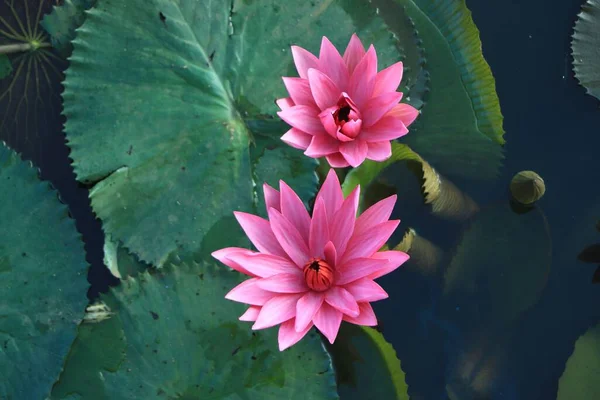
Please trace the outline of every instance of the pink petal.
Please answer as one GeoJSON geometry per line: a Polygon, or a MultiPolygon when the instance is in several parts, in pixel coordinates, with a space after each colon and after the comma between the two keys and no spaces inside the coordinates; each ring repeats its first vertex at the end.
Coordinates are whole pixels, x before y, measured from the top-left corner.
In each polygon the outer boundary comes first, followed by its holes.
{"type": "Polygon", "coordinates": [[[331,169],[328,174],[323,184],[316,197],[315,203],[318,202],[321,197],[325,204],[328,220],[332,220],[335,213],[340,207],[344,199],[340,183],[335,170],[331,169]]]}
{"type": "Polygon", "coordinates": [[[400,119],[393,117],[388,114],[382,118],[375,124],[367,128],[363,128],[361,138],[369,142],[376,142],[393,140],[405,135],[409,131],[400,119]]]}
{"type": "Polygon", "coordinates": [[[309,289],[306,284],[301,270],[296,268],[295,273],[284,273],[270,276],[270,277],[261,279],[258,283],[258,286],[262,289],[271,292],[284,294],[285,293],[306,293],[309,289]]]}
{"type": "Polygon", "coordinates": [[[407,127],[412,124],[419,114],[418,110],[412,106],[408,104],[401,103],[395,106],[389,111],[387,115],[396,118],[400,119],[404,124],[407,127]]]}
{"type": "Polygon", "coordinates": [[[277,106],[278,105],[281,110],[284,110],[289,108],[295,105],[291,98],[289,97],[285,98],[277,99],[276,102],[277,106]]]}
{"type": "Polygon", "coordinates": [[[381,71],[377,74],[375,82],[375,86],[373,92],[373,96],[378,96],[385,93],[392,92],[396,91],[401,81],[403,73],[403,62],[398,62],[381,71]]]}
{"type": "Polygon", "coordinates": [[[263,189],[267,213],[269,208],[273,208],[280,211],[280,192],[275,189],[268,185],[269,184],[263,183],[263,189]]]}
{"type": "Polygon", "coordinates": [[[400,221],[398,220],[390,220],[374,226],[368,229],[363,230],[360,234],[354,234],[348,244],[347,249],[343,257],[344,262],[352,260],[356,258],[370,257],[383,246],[396,229],[400,221]]]}
{"type": "Polygon", "coordinates": [[[328,108],[336,105],[341,95],[341,91],[329,77],[319,70],[312,68],[308,70],[308,78],[312,95],[316,103],[320,110],[325,110],[328,108]]]}
{"type": "Polygon", "coordinates": [[[252,322],[256,321],[256,317],[257,318],[260,311],[261,307],[256,306],[252,306],[247,309],[247,310],[243,315],[239,317],[240,322],[241,321],[252,322]]]}
{"type": "Polygon", "coordinates": [[[339,264],[339,267],[336,271],[335,285],[345,285],[360,279],[366,277],[384,267],[387,265],[388,261],[386,260],[371,258],[355,258],[350,261],[339,264]]]}
{"type": "Polygon", "coordinates": [[[256,275],[250,272],[245,268],[238,263],[228,258],[228,256],[235,253],[254,254],[254,252],[246,249],[234,247],[230,247],[228,248],[224,248],[216,251],[211,254],[214,258],[220,261],[220,262],[233,269],[244,274],[254,277],[256,275]]]}
{"type": "Polygon", "coordinates": [[[225,295],[225,298],[229,300],[257,306],[261,306],[274,297],[276,294],[261,289],[257,284],[260,278],[251,278],[241,283],[235,287],[225,295]]]}
{"type": "Polygon", "coordinates": [[[264,278],[283,273],[300,273],[301,271],[298,267],[287,258],[273,255],[258,253],[249,254],[245,253],[234,253],[228,256],[229,259],[237,263],[256,276],[264,278]]]}
{"type": "Polygon", "coordinates": [[[325,244],[329,241],[329,227],[324,200],[320,197],[315,203],[310,227],[309,238],[309,246],[310,254],[315,257],[323,257],[325,244]]]}
{"type": "Polygon", "coordinates": [[[353,71],[365,54],[365,50],[362,43],[356,34],[353,34],[345,51],[343,57],[343,59],[347,67],[349,74],[352,74],[353,71]]]}
{"type": "Polygon", "coordinates": [[[317,135],[312,137],[310,144],[304,153],[306,155],[313,158],[317,158],[328,155],[339,151],[339,142],[334,139],[328,135],[317,135]]]}
{"type": "Polygon", "coordinates": [[[377,70],[377,56],[374,47],[370,46],[367,52],[358,64],[352,74],[349,85],[348,92],[358,107],[358,108],[362,110],[366,103],[371,97],[374,89],[377,70]]]}
{"type": "Polygon", "coordinates": [[[318,68],[319,62],[318,58],[311,53],[304,49],[300,47],[296,46],[291,46],[292,56],[297,70],[300,77],[306,79],[308,76],[307,72],[309,68],[318,68]]]}
{"type": "Polygon", "coordinates": [[[351,142],[342,143],[340,146],[340,152],[346,160],[352,167],[356,167],[360,165],[365,159],[367,155],[368,150],[368,146],[365,140],[358,139],[351,142]]]}
{"type": "MultiPolygon", "coordinates": [[[[339,131],[336,134],[336,138],[341,142],[351,142],[355,139],[352,137],[346,136],[343,132],[339,131]]],[[[341,146],[341,143],[340,144],[341,146]]]]}
{"type": "Polygon", "coordinates": [[[402,97],[402,93],[396,92],[388,92],[375,97],[370,98],[366,104],[364,110],[362,110],[363,122],[365,127],[369,127],[378,121],[395,106],[396,106],[402,97]]]}
{"type": "Polygon", "coordinates": [[[341,131],[348,137],[352,138],[356,138],[360,132],[362,127],[363,121],[360,119],[356,120],[351,120],[347,122],[342,126],[341,131]]]}
{"type": "Polygon", "coordinates": [[[280,180],[281,206],[281,213],[287,220],[293,224],[302,236],[306,243],[308,243],[309,231],[311,220],[310,216],[303,202],[299,197],[285,182],[280,180]]]}
{"type": "Polygon", "coordinates": [[[374,204],[366,210],[357,218],[354,231],[354,235],[361,235],[367,230],[375,226],[388,220],[390,217],[397,199],[397,195],[392,195],[374,204]]]}
{"type": "Polygon", "coordinates": [[[324,72],[334,83],[339,89],[344,90],[349,80],[349,75],[347,67],[335,46],[324,36],[322,39],[319,57],[319,62],[320,70],[324,72]]]}
{"type": "Polygon", "coordinates": [[[296,311],[296,304],[298,300],[303,294],[277,294],[263,305],[255,323],[252,327],[253,330],[265,329],[289,320],[295,317],[296,311]]]}
{"type": "Polygon", "coordinates": [[[306,133],[313,135],[324,133],[326,133],[318,117],[318,108],[304,105],[296,105],[281,111],[277,112],[280,118],[293,127],[306,133]]]}
{"type": "Polygon", "coordinates": [[[283,77],[284,84],[289,94],[293,101],[297,105],[306,105],[310,106],[315,107],[316,105],[311,92],[310,85],[308,79],[287,77],[283,77]]]}
{"type": "Polygon", "coordinates": [[[276,238],[291,260],[295,262],[299,267],[303,267],[310,257],[306,241],[293,224],[289,221],[279,212],[271,207],[268,212],[271,228],[276,238]]]}
{"type": "Polygon", "coordinates": [[[353,318],[346,315],[342,316],[345,321],[358,325],[367,326],[377,326],[377,319],[371,306],[368,302],[361,302],[363,303],[358,303],[360,311],[359,317],[353,318]]]}
{"type": "Polygon", "coordinates": [[[337,335],[340,327],[343,314],[338,310],[324,303],[317,312],[314,316],[313,321],[316,327],[326,336],[330,343],[334,342],[337,335]]]}
{"type": "Polygon", "coordinates": [[[384,161],[390,158],[392,154],[392,150],[390,141],[382,141],[380,142],[368,142],[367,145],[368,145],[367,158],[374,161],[384,161]]]}
{"type": "Polygon", "coordinates": [[[294,148],[302,150],[306,150],[310,143],[313,136],[301,131],[296,128],[290,128],[281,138],[282,141],[294,148]]]}
{"type": "Polygon", "coordinates": [[[341,153],[336,153],[328,155],[327,154],[326,158],[331,167],[336,168],[344,168],[349,166],[349,164],[346,160],[341,153]]]}
{"type": "Polygon", "coordinates": [[[345,200],[339,210],[335,214],[330,225],[330,238],[338,253],[343,254],[349,241],[353,234],[360,193],[360,186],[357,186],[345,200]]]}
{"type": "Polygon", "coordinates": [[[296,305],[296,311],[295,330],[299,332],[304,330],[308,325],[312,326],[312,319],[323,303],[325,297],[324,293],[320,292],[308,291],[304,296],[299,299],[296,305]]]}
{"type": "Polygon", "coordinates": [[[326,131],[332,138],[336,138],[337,133],[339,129],[334,119],[333,114],[337,109],[337,106],[333,106],[324,110],[319,113],[319,118],[323,126],[326,131]]]}
{"type": "Polygon", "coordinates": [[[372,255],[372,258],[385,259],[389,262],[385,266],[374,272],[368,276],[371,279],[376,279],[393,271],[406,262],[410,258],[408,254],[400,251],[384,251],[380,252],[377,252],[372,255]]]}
{"type": "Polygon", "coordinates": [[[279,329],[278,336],[279,350],[282,351],[292,346],[302,339],[308,332],[312,328],[313,324],[311,323],[304,329],[299,332],[294,329],[294,319],[291,319],[282,323],[279,329]]]}
{"type": "Polygon", "coordinates": [[[325,245],[324,252],[325,259],[329,265],[335,268],[335,267],[337,263],[337,252],[335,247],[331,241],[330,241],[325,245]]]}
{"type": "Polygon", "coordinates": [[[355,317],[359,315],[359,308],[357,303],[352,294],[345,289],[337,286],[334,286],[327,291],[325,295],[325,301],[330,305],[338,310],[343,313],[350,316],[355,317]]]}
{"type": "Polygon", "coordinates": [[[358,302],[371,302],[380,300],[384,299],[388,297],[388,295],[382,287],[375,282],[369,278],[362,278],[343,286],[354,298],[358,302]]]}
{"type": "Polygon", "coordinates": [[[268,221],[264,219],[254,215],[242,212],[235,211],[234,215],[249,239],[260,252],[269,254],[278,255],[283,257],[287,257],[287,255],[277,240],[268,221]]]}

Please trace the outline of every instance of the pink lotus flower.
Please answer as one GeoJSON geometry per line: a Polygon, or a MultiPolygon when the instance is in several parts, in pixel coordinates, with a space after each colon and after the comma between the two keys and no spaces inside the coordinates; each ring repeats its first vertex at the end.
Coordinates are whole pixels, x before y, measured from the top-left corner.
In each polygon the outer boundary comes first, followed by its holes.
{"type": "Polygon", "coordinates": [[[243,321],[254,321],[253,329],[264,329],[280,324],[278,340],[281,351],[298,342],[314,325],[333,343],[336,337],[342,320],[359,325],[374,326],[377,322],[370,302],[388,298],[387,293],[373,280],[396,269],[410,257],[401,251],[379,251],[400,223],[389,219],[397,197],[392,196],[378,202],[356,218],[360,187],[357,187],[345,200],[335,172],[331,170],[317,196],[312,217],[308,213],[301,200],[289,186],[280,180],[280,192],[265,184],[264,191],[269,220],[241,212],[235,212],[236,218],[258,251],[254,252],[243,248],[225,248],[212,253],[215,258],[233,269],[252,277],[238,285],[225,296],[229,300],[249,304],[248,310],[239,318],[243,321]]]}
{"type": "Polygon", "coordinates": [[[284,77],[283,80],[290,97],[278,99],[277,103],[281,110],[277,115],[293,127],[280,138],[292,147],[305,150],[304,154],[313,158],[326,157],[331,167],[358,167],[366,158],[377,161],[384,161],[391,156],[391,141],[409,133],[407,128],[416,118],[419,111],[407,104],[399,104],[403,93],[396,92],[403,74],[403,65],[401,61],[377,73],[377,55],[372,44],[366,52],[358,36],[354,33],[342,57],[327,38],[323,37],[318,58],[299,46],[291,46],[294,61],[300,77],[284,77]]]}

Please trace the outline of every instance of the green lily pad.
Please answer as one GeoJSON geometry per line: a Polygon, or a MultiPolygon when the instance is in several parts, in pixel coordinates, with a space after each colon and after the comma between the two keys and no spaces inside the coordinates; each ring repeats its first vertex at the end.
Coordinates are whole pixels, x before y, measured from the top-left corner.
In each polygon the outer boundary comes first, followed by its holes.
{"type": "MultiPolygon", "coordinates": [[[[227,399],[237,398],[250,400],[291,399],[324,400],[337,398],[333,368],[319,337],[314,331],[290,349],[279,353],[277,342],[277,329],[253,332],[248,323],[238,321],[237,317],[244,312],[245,306],[224,299],[225,294],[240,281],[240,274],[211,264],[189,265],[183,264],[175,268],[167,267],[152,274],[145,272],[126,280],[103,299],[115,314],[109,321],[99,322],[99,326],[112,323],[115,330],[123,330],[125,336],[124,359],[116,365],[116,352],[111,348],[110,365],[97,357],[98,351],[107,345],[106,337],[118,335],[98,328],[88,336],[81,338],[81,346],[89,349],[70,358],[57,386],[66,394],[77,394],[87,399],[147,399],[156,398],[227,399]],[[71,378],[67,385],[62,378],[66,376],[76,377],[73,368],[84,377],[102,377],[93,381],[98,388],[92,392],[87,381],[71,378]]],[[[62,399],[53,393],[53,399],[62,399]]]]}
{"type": "Polygon", "coordinates": [[[54,6],[52,12],[46,15],[41,21],[41,25],[51,37],[52,46],[60,52],[64,57],[68,57],[71,53],[73,49],[72,42],[76,35],[76,30],[86,19],[85,11],[94,6],[97,0],[64,0],[61,5],[54,6]]]}
{"type": "Polygon", "coordinates": [[[401,140],[406,143],[433,166],[444,174],[479,179],[488,179],[496,176],[503,158],[502,120],[493,77],[481,53],[481,45],[478,34],[463,0],[438,1],[426,0],[398,0],[414,23],[426,53],[425,67],[429,74],[429,90],[422,113],[411,127],[411,132],[401,140]]]}
{"type": "Polygon", "coordinates": [[[150,267],[149,265],[137,260],[135,256],[129,253],[120,243],[114,242],[110,236],[106,234],[105,238],[103,251],[104,253],[104,264],[114,277],[121,279],[124,279],[130,276],[134,276],[150,267]]]}
{"type": "Polygon", "coordinates": [[[484,209],[478,214],[464,233],[445,275],[444,286],[445,302],[450,310],[460,307],[460,313],[470,318],[504,326],[514,320],[524,311],[537,302],[547,282],[551,264],[551,241],[549,229],[545,216],[541,210],[536,208],[522,214],[514,212],[508,203],[484,209]]]}
{"type": "Polygon", "coordinates": [[[297,44],[315,52],[323,35],[327,35],[338,47],[344,47],[353,32],[357,32],[365,43],[375,43],[383,67],[401,59],[396,38],[377,15],[375,9],[356,0],[323,3],[296,1],[284,7],[277,1],[238,2],[232,9],[228,3],[160,0],[133,0],[124,3],[100,2],[86,13],[86,21],[78,32],[63,94],[67,121],[65,127],[77,180],[94,185],[90,193],[93,209],[103,222],[104,230],[142,260],[159,267],[173,254],[192,255],[200,249],[203,237],[223,218],[230,216],[233,210],[251,210],[259,197],[252,185],[252,174],[248,148],[252,121],[268,119],[277,110],[273,99],[286,95],[281,75],[295,75],[290,45],[297,44]]]}
{"type": "Polygon", "coordinates": [[[589,330],[577,340],[573,354],[569,357],[564,371],[559,381],[557,400],[583,400],[600,398],[600,382],[597,377],[600,376],[600,324],[589,330]]]}
{"type": "Polygon", "coordinates": [[[572,51],[574,62],[574,68],[575,76],[586,89],[588,94],[600,99],[600,0],[588,0],[583,6],[575,25],[572,43],[572,51]]]}
{"type": "Polygon", "coordinates": [[[0,205],[0,296],[0,373],[0,399],[43,399],[48,395],[61,370],[87,303],[87,268],[83,243],[73,221],[69,218],[67,207],[60,202],[56,192],[45,182],[40,182],[37,171],[28,163],[22,162],[17,154],[0,142],[0,191],[2,198],[0,205]]]}
{"type": "Polygon", "coordinates": [[[408,386],[405,381],[405,375],[401,368],[401,364],[392,345],[387,342],[381,333],[372,328],[343,323],[336,341],[330,347],[336,369],[338,381],[338,391],[342,399],[369,399],[408,400],[408,386]]]}
{"type": "Polygon", "coordinates": [[[12,65],[7,55],[0,55],[0,79],[2,79],[8,76],[12,71],[12,65]]]}

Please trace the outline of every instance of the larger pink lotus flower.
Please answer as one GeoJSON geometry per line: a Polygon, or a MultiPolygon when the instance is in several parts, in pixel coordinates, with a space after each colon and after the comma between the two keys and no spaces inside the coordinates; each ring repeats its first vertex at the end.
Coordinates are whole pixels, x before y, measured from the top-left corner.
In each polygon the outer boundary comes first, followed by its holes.
{"type": "Polygon", "coordinates": [[[306,50],[297,46],[291,46],[294,61],[300,78],[284,76],[283,80],[290,97],[278,99],[277,103],[281,110],[277,115],[293,127],[280,138],[291,146],[305,151],[305,155],[313,158],[326,157],[331,167],[358,167],[366,158],[377,161],[384,161],[391,156],[391,141],[409,133],[407,128],[416,118],[419,111],[407,104],[399,104],[403,94],[396,91],[403,76],[403,63],[399,62],[377,73],[377,53],[372,44],[366,52],[358,36],[354,33],[342,57],[327,38],[323,37],[318,58],[306,50]]]}
{"type": "Polygon", "coordinates": [[[374,326],[377,322],[370,302],[388,298],[387,293],[373,280],[396,269],[410,257],[401,251],[379,251],[399,224],[399,220],[389,220],[397,196],[392,196],[378,202],[356,218],[360,187],[357,187],[345,200],[335,173],[332,169],[316,198],[312,219],[295,192],[281,180],[280,192],[265,184],[264,191],[269,220],[241,212],[235,212],[236,219],[259,252],[255,252],[241,248],[225,248],[212,253],[214,257],[233,269],[252,277],[238,285],[225,296],[229,300],[250,304],[249,308],[239,319],[243,321],[254,321],[253,329],[264,329],[280,324],[278,339],[281,351],[298,342],[314,325],[333,343],[336,337],[342,320],[359,325],[374,326]]]}

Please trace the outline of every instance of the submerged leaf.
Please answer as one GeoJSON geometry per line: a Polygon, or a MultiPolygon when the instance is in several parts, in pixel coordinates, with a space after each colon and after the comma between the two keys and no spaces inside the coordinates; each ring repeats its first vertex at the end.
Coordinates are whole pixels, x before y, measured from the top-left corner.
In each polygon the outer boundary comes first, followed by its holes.
{"type": "Polygon", "coordinates": [[[581,261],[588,263],[600,263],[600,243],[592,245],[591,245],[586,248],[578,255],[578,259],[581,261]]]}
{"type": "MultiPolygon", "coordinates": [[[[241,280],[238,273],[209,264],[183,264],[150,274],[145,272],[126,280],[103,299],[115,314],[112,318],[82,332],[76,344],[87,351],[73,352],[57,386],[61,393],[77,394],[87,399],[144,399],[157,398],[221,399],[240,398],[251,400],[294,399],[320,400],[337,399],[335,380],[330,358],[323,348],[319,338],[314,331],[293,347],[283,352],[277,349],[277,330],[251,331],[251,324],[236,320],[244,311],[244,305],[224,300],[227,290],[241,280]],[[107,337],[118,337],[122,328],[125,346],[121,347],[121,340],[115,340],[108,361],[96,356],[107,344],[107,337]],[[116,363],[120,346],[123,350],[122,362],[116,363]],[[85,379],[74,379],[77,375],[91,378],[91,384],[85,379]]],[[[55,400],[64,398],[56,392],[52,394],[55,400]]]]}
{"type": "Polygon", "coordinates": [[[17,155],[0,142],[0,192],[2,196],[0,209],[0,329],[0,399],[41,399],[46,398],[59,374],[72,342],[75,338],[77,326],[82,317],[87,300],[86,293],[89,286],[86,277],[87,268],[83,243],[73,221],[69,218],[67,207],[59,201],[57,194],[48,183],[39,181],[37,171],[28,163],[22,162],[17,155]]]}
{"type": "Polygon", "coordinates": [[[569,357],[564,371],[559,381],[557,400],[584,400],[600,398],[600,381],[598,378],[600,375],[600,324],[589,330],[577,340],[573,354],[569,357]]]}
{"type": "Polygon", "coordinates": [[[399,244],[394,247],[394,250],[406,252],[410,255],[410,263],[406,264],[409,269],[413,264],[424,274],[430,276],[436,275],[439,271],[440,264],[444,256],[443,250],[425,238],[417,234],[415,230],[409,227],[399,244]]]}
{"type": "Polygon", "coordinates": [[[574,68],[575,76],[586,89],[588,94],[600,99],[600,0],[588,0],[583,6],[575,25],[572,43],[572,53],[574,61],[574,68]]]}
{"type": "Polygon", "coordinates": [[[0,79],[2,79],[9,75],[12,71],[12,65],[7,55],[2,54],[1,56],[0,54],[0,79]]]}
{"type": "Polygon", "coordinates": [[[392,345],[387,342],[381,333],[372,328],[343,323],[335,343],[330,346],[338,379],[338,391],[342,399],[369,399],[408,400],[408,386],[405,382],[405,375],[401,368],[401,364],[392,345]]]}
{"type": "Polygon", "coordinates": [[[73,48],[71,41],[75,38],[76,30],[85,20],[85,12],[95,4],[97,0],[63,0],[61,5],[54,6],[52,12],[46,15],[41,22],[41,25],[46,31],[50,35],[53,47],[57,49],[64,57],[68,57],[71,53],[73,48]]]}

